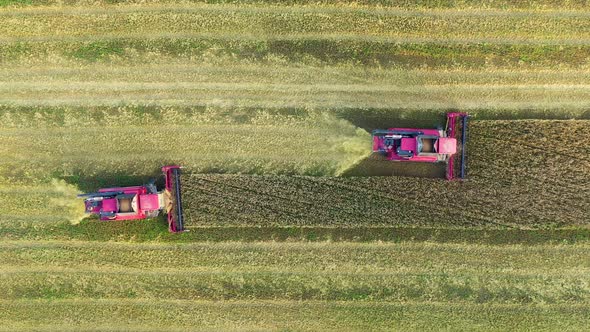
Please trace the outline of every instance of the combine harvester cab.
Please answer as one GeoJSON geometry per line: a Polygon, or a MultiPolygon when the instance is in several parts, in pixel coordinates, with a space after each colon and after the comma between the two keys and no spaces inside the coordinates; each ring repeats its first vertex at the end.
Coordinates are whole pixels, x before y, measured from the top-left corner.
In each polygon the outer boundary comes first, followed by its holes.
{"type": "Polygon", "coordinates": [[[466,147],[467,113],[452,112],[454,113],[447,113],[447,124],[445,129],[390,128],[385,130],[381,129],[374,130],[372,133],[373,143],[373,152],[377,152],[386,156],[388,160],[392,161],[407,162],[426,162],[430,163],[441,162],[447,163],[446,179],[451,180],[456,179],[454,158],[455,160],[457,151],[457,128],[459,125],[457,118],[461,119],[460,128],[461,126],[461,147],[460,170],[458,178],[465,179],[465,157],[466,147]]]}
{"type": "Polygon", "coordinates": [[[117,187],[100,189],[95,193],[83,194],[78,196],[86,199],[84,201],[86,213],[94,214],[99,216],[100,220],[106,221],[113,220],[131,220],[152,218],[157,217],[162,209],[167,215],[168,224],[170,232],[179,232],[184,230],[182,204],[180,186],[180,166],[166,166],[162,168],[165,178],[165,191],[158,192],[154,184],[143,186],[117,187]]]}

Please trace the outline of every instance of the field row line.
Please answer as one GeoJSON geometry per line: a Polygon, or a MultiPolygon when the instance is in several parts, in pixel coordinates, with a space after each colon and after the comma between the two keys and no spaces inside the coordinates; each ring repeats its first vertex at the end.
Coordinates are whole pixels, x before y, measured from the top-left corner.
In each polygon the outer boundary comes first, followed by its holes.
{"type": "Polygon", "coordinates": [[[406,110],[411,111],[423,109],[462,109],[467,111],[496,110],[506,111],[511,110],[528,110],[537,108],[558,110],[579,111],[586,111],[590,106],[590,99],[576,102],[546,101],[539,101],[535,100],[519,102],[505,101],[483,100],[479,97],[473,100],[459,100],[439,101],[435,100],[423,101],[382,101],[378,100],[360,101],[348,101],[344,102],[337,100],[311,100],[299,101],[289,100],[279,96],[273,100],[260,100],[244,97],[224,99],[207,97],[195,97],[191,100],[183,99],[181,95],[176,96],[160,97],[146,94],[135,96],[108,96],[103,99],[96,99],[89,95],[64,98],[64,97],[41,98],[41,96],[18,98],[0,98],[0,106],[47,107],[89,107],[130,105],[143,106],[161,106],[172,107],[176,106],[189,107],[257,107],[268,108],[284,107],[291,108],[310,107],[333,108],[365,108],[406,110]],[[32,101],[31,98],[40,98],[32,101]]]}
{"type": "MultiPolygon", "coordinates": [[[[53,79],[58,75],[68,75],[83,74],[89,77],[93,74],[123,74],[127,75],[139,73],[145,74],[154,73],[160,75],[168,73],[176,75],[189,73],[194,74],[201,74],[195,79],[207,79],[201,75],[214,73],[227,74],[234,74],[243,72],[253,75],[260,75],[261,70],[268,74],[277,75],[276,78],[285,79],[284,75],[303,75],[307,78],[327,75],[335,76],[339,79],[350,76],[356,80],[370,77],[371,81],[382,78],[399,78],[419,80],[447,79],[456,78],[458,85],[471,83],[459,83],[459,79],[463,82],[471,76],[478,76],[483,79],[489,77],[520,79],[524,77],[555,79],[563,78],[569,81],[574,80],[579,77],[589,78],[590,68],[562,69],[536,68],[456,68],[413,68],[409,69],[389,68],[358,67],[351,65],[313,66],[295,66],[279,63],[273,64],[265,63],[259,64],[224,61],[217,63],[187,63],[186,59],[167,59],[161,60],[154,60],[147,64],[145,59],[138,63],[89,63],[85,64],[68,61],[61,65],[54,64],[38,65],[13,65],[0,68],[0,79],[6,82],[27,83],[29,77],[37,82],[43,82],[33,75],[50,75],[53,81],[62,82],[58,79],[53,79]],[[7,79],[14,74],[22,76],[20,81],[7,79]]],[[[502,85],[497,83],[481,83],[485,84],[502,85]]],[[[578,85],[569,83],[564,85],[578,85]]],[[[195,81],[186,81],[187,84],[195,81]]]]}
{"type": "Polygon", "coordinates": [[[90,35],[58,35],[54,34],[30,36],[0,36],[0,43],[7,44],[12,43],[19,44],[25,42],[38,42],[42,43],[55,41],[64,42],[87,42],[129,40],[187,39],[213,39],[223,41],[303,41],[309,40],[318,41],[352,41],[394,44],[433,44],[437,45],[460,44],[488,44],[511,45],[550,45],[573,46],[590,46],[590,38],[573,36],[569,37],[533,37],[529,35],[514,35],[503,37],[487,37],[483,36],[471,37],[439,37],[434,35],[409,33],[390,33],[383,35],[375,35],[364,33],[358,33],[348,32],[339,34],[309,33],[286,34],[267,32],[262,35],[254,35],[250,33],[238,33],[218,32],[214,33],[198,32],[165,33],[154,31],[135,33],[121,33],[115,34],[95,31],[90,35]]]}
{"type": "MultiPolygon", "coordinates": [[[[380,243],[401,245],[430,243],[436,245],[464,245],[468,243],[479,246],[470,246],[470,250],[477,248],[485,249],[491,245],[498,246],[504,250],[524,245],[530,248],[563,248],[590,244],[590,229],[583,225],[573,228],[526,229],[501,229],[484,226],[469,229],[458,227],[437,228],[433,224],[411,227],[402,225],[382,226],[342,225],[343,226],[249,225],[233,223],[225,226],[213,225],[190,225],[186,228],[191,231],[178,236],[168,234],[164,222],[152,221],[142,223],[134,222],[108,223],[86,222],[73,226],[65,217],[60,220],[47,220],[46,216],[21,216],[7,215],[0,217],[0,237],[3,241],[13,241],[17,238],[26,241],[61,241],[67,238],[66,245],[84,240],[101,247],[99,240],[118,244],[124,241],[140,242],[142,247],[157,242],[163,248],[173,248],[194,250],[200,247],[190,247],[190,244],[206,246],[227,244],[231,247],[236,247],[236,243],[240,242],[239,248],[250,250],[246,245],[277,243],[277,249],[288,243],[307,244],[376,244],[380,243]]],[[[382,247],[365,247],[369,250],[383,250],[382,247]]],[[[308,249],[314,247],[291,247],[308,249]]],[[[14,241],[11,245],[19,247],[14,241]]],[[[449,249],[453,247],[436,247],[449,249]]]]}
{"type": "Polygon", "coordinates": [[[450,330],[473,330],[475,326],[492,326],[499,330],[554,330],[558,329],[583,330],[587,327],[587,312],[590,306],[586,303],[534,304],[510,303],[476,304],[458,299],[451,301],[377,301],[358,300],[350,301],[298,300],[222,300],[124,299],[34,299],[0,300],[0,331],[118,331],[122,330],[145,331],[178,331],[229,330],[234,331],[257,330],[293,330],[326,331],[355,330],[437,330],[443,326],[450,330]]]}
{"type": "Polygon", "coordinates": [[[184,3],[169,5],[153,5],[147,4],[88,6],[48,6],[13,8],[0,8],[0,17],[8,17],[38,15],[51,16],[107,14],[112,15],[130,13],[217,13],[221,14],[228,13],[279,13],[284,14],[288,13],[303,14],[353,14],[406,17],[492,17],[529,18],[533,17],[556,18],[590,18],[590,11],[586,10],[558,9],[545,9],[541,10],[529,9],[497,9],[475,8],[450,9],[432,8],[408,9],[397,7],[375,7],[358,5],[350,6],[340,6],[321,4],[315,4],[311,6],[292,5],[222,4],[211,4],[195,3],[188,5],[184,3]]]}
{"type": "Polygon", "coordinates": [[[159,90],[200,90],[223,91],[243,90],[248,91],[258,90],[291,92],[295,91],[308,92],[330,92],[334,91],[367,92],[386,92],[390,91],[401,92],[413,92],[421,90],[428,91],[461,90],[508,90],[512,91],[516,89],[565,91],[572,90],[590,90],[590,84],[463,84],[459,83],[414,85],[356,84],[301,84],[234,82],[143,82],[139,83],[124,81],[58,81],[53,80],[44,82],[10,81],[0,85],[0,91],[10,92],[14,90],[21,91],[25,89],[32,91],[132,91],[159,90]]]}
{"type": "MultiPolygon", "coordinates": [[[[313,250],[329,249],[339,250],[366,249],[379,251],[391,249],[408,250],[461,250],[469,248],[470,251],[487,250],[516,253],[523,250],[543,250],[548,247],[553,251],[567,251],[590,250],[590,243],[579,243],[574,246],[557,243],[549,245],[544,244],[528,246],[524,248],[519,244],[489,247],[489,245],[473,243],[466,244],[454,243],[418,242],[419,243],[405,242],[394,243],[388,242],[297,242],[250,242],[236,241],[214,242],[192,242],[177,243],[155,242],[111,242],[84,241],[71,239],[65,240],[17,240],[3,239],[0,243],[0,250],[33,249],[110,249],[118,251],[132,249],[154,251],[152,250],[192,251],[197,249],[236,250],[271,250],[275,249],[304,250],[315,249],[313,250]]],[[[232,226],[228,227],[218,226],[192,226],[188,228],[196,232],[200,230],[204,231],[208,229],[219,230],[228,230],[251,229],[263,232],[269,227],[232,226]]],[[[380,230],[387,229],[394,231],[400,227],[340,227],[333,227],[333,229],[355,230],[372,229],[380,230]]],[[[302,229],[330,229],[330,227],[298,227],[302,229]]],[[[485,233],[490,230],[477,230],[485,233]]],[[[292,227],[272,227],[276,228],[294,228],[292,227]]],[[[453,231],[450,227],[447,231],[453,231]]],[[[415,228],[407,228],[411,230],[415,228]]]]}
{"type": "MultiPolygon", "coordinates": [[[[64,222],[67,218],[67,216],[48,216],[46,211],[45,213],[37,215],[33,215],[29,214],[25,215],[5,214],[0,214],[0,231],[2,231],[5,225],[9,223],[37,221],[36,222],[40,223],[59,223],[64,222]]],[[[31,224],[26,227],[33,227],[31,224]]],[[[9,229],[8,233],[12,232],[9,229]]]]}
{"type": "Polygon", "coordinates": [[[154,277],[181,276],[268,276],[272,275],[285,276],[296,276],[307,277],[311,276],[342,277],[374,278],[385,277],[419,277],[427,274],[432,277],[445,277],[449,276],[460,277],[487,277],[492,272],[498,276],[531,279],[541,276],[578,277],[584,277],[590,274],[590,267],[579,266],[569,269],[560,266],[552,268],[527,268],[521,270],[509,267],[503,268],[496,268],[480,267],[476,270],[472,268],[451,268],[433,271],[431,266],[406,266],[379,268],[375,271],[365,271],[371,267],[361,266],[333,266],[324,270],[311,267],[283,266],[279,264],[270,264],[263,266],[254,266],[242,265],[238,267],[216,266],[202,266],[198,268],[186,268],[174,266],[162,267],[133,267],[120,264],[115,265],[101,264],[93,268],[89,266],[92,262],[84,261],[77,264],[70,264],[66,267],[62,266],[30,264],[24,265],[0,265],[0,278],[18,275],[33,275],[48,274],[72,277],[77,275],[150,276],[154,277]]]}
{"type": "MultiPolygon", "coordinates": [[[[449,301],[422,301],[408,300],[403,302],[395,301],[371,300],[336,300],[332,301],[309,299],[296,300],[282,299],[278,300],[272,299],[265,299],[247,300],[241,299],[213,300],[193,299],[195,300],[173,299],[154,299],[150,298],[146,299],[138,298],[100,298],[96,299],[82,298],[69,298],[64,299],[0,299],[0,305],[35,305],[39,304],[44,305],[50,304],[61,305],[84,305],[84,302],[107,307],[122,305],[135,305],[161,307],[168,310],[170,305],[188,306],[189,307],[199,305],[210,305],[216,307],[238,307],[244,305],[252,305],[261,308],[268,306],[276,306],[297,307],[303,304],[313,304],[321,306],[333,306],[360,307],[372,308],[382,306],[388,306],[402,308],[409,306],[416,305],[420,306],[424,305],[445,308],[449,307],[449,301]]],[[[585,309],[590,304],[580,303],[555,304],[549,303],[538,303],[534,307],[543,308],[569,308],[573,309],[578,308],[585,309]]],[[[486,308],[520,308],[524,305],[513,303],[492,303],[486,305],[486,308]]],[[[460,307],[464,305],[473,306],[473,302],[456,299],[451,306],[458,306],[460,307]]]]}
{"type": "Polygon", "coordinates": [[[481,89],[487,86],[497,90],[506,87],[544,89],[554,89],[562,86],[566,89],[590,88],[590,71],[584,69],[576,70],[561,70],[499,69],[495,71],[487,69],[480,70],[462,69],[416,69],[410,70],[365,68],[361,70],[345,66],[315,67],[282,67],[276,64],[238,65],[234,63],[204,64],[173,64],[141,65],[135,66],[121,63],[105,65],[99,63],[74,65],[70,62],[64,62],[63,66],[28,66],[16,65],[0,69],[0,89],[7,90],[13,85],[38,89],[48,85],[70,86],[68,82],[76,82],[76,86],[71,87],[111,86],[118,88],[129,85],[139,87],[170,87],[176,89],[183,87],[229,84],[242,85],[255,82],[252,86],[275,86],[279,87],[305,85],[336,88],[349,87],[364,89],[371,87],[382,89],[389,87],[470,87],[481,89]]]}

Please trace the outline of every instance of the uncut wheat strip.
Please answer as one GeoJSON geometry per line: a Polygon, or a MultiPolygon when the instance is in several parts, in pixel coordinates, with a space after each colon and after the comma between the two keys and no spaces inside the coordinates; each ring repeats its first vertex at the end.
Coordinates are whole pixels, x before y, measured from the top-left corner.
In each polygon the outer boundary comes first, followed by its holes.
{"type": "MultiPolygon", "coordinates": [[[[484,130],[492,131],[499,134],[508,141],[522,146],[532,150],[541,151],[551,157],[569,157],[580,163],[586,162],[590,162],[588,155],[590,148],[586,144],[588,133],[590,129],[590,121],[585,120],[565,121],[548,121],[537,120],[533,121],[522,121],[509,123],[504,121],[479,123],[475,124],[484,130]],[[563,139],[567,139],[568,143],[563,145],[563,139]],[[517,134],[513,129],[515,128],[520,129],[517,134]]],[[[490,138],[485,135],[484,138],[490,138]]]]}
{"type": "Polygon", "coordinates": [[[506,165],[497,163],[496,164],[488,163],[486,167],[496,171],[498,180],[502,180],[507,183],[505,192],[513,198],[508,205],[520,204],[524,209],[541,214],[542,218],[546,219],[552,217],[556,221],[562,221],[569,220],[575,223],[584,222],[587,218],[590,204],[586,198],[589,191],[588,178],[567,176],[560,175],[567,170],[561,169],[557,174],[541,170],[534,172],[527,168],[506,168],[506,165]]]}
{"type": "Polygon", "coordinates": [[[337,193],[349,191],[354,196],[358,197],[355,203],[362,200],[367,205],[366,209],[372,210],[378,207],[371,219],[367,220],[371,225],[384,224],[394,220],[403,225],[417,226],[421,224],[425,224],[430,226],[442,220],[450,220],[451,223],[455,222],[458,216],[453,214],[454,211],[444,211],[437,209],[433,209],[430,204],[426,202],[425,196],[428,195],[429,189],[423,188],[428,186],[429,180],[419,181],[421,183],[416,185],[415,181],[404,179],[399,179],[399,186],[395,186],[394,192],[387,192],[383,186],[384,184],[376,183],[367,189],[360,184],[364,179],[354,179],[350,181],[342,181],[338,178],[317,178],[307,177],[305,180],[311,183],[322,183],[327,184],[331,191],[337,193]]]}
{"type": "MultiPolygon", "coordinates": [[[[512,152],[512,156],[506,155],[504,161],[486,157],[486,154],[479,154],[484,156],[483,160],[476,161],[477,165],[486,165],[490,163],[506,169],[519,169],[523,170],[528,168],[528,174],[535,176],[539,176],[545,173],[556,177],[557,181],[566,183],[566,185],[578,186],[577,190],[588,190],[588,183],[590,183],[590,175],[583,171],[590,168],[590,160],[584,159],[584,153],[576,150],[557,148],[558,152],[554,151],[551,147],[546,146],[533,149],[521,144],[516,140],[487,136],[484,138],[496,144],[504,147],[508,153],[512,152]],[[535,158],[528,158],[523,154],[516,151],[510,151],[508,150],[516,145],[522,149],[528,149],[532,151],[535,158]],[[575,172],[580,168],[582,172],[575,172]],[[576,157],[579,153],[581,157],[576,157]],[[563,181],[568,179],[573,181],[563,181]],[[521,158],[517,159],[520,154],[521,158]]],[[[543,180],[552,181],[550,177],[543,177],[543,180]]],[[[480,168],[485,168],[485,166],[476,166],[480,168]]]]}
{"type": "MultiPolygon", "coordinates": [[[[523,226],[535,220],[564,221],[575,224],[580,223],[580,214],[587,209],[583,193],[589,189],[584,184],[582,172],[574,172],[579,175],[571,186],[567,181],[568,177],[556,177],[557,181],[547,182],[535,177],[535,172],[548,173],[542,169],[532,169],[533,165],[521,170],[505,166],[512,160],[516,159],[527,165],[526,156],[521,153],[512,154],[514,146],[508,149],[493,142],[477,140],[477,137],[481,136],[479,122],[473,122],[471,128],[472,136],[478,135],[470,139],[469,170],[469,180],[460,189],[448,183],[437,181],[409,181],[393,180],[389,181],[371,180],[362,181],[358,180],[343,182],[355,188],[366,188],[367,190],[388,193],[393,197],[400,197],[427,202],[431,205],[442,207],[450,210],[448,218],[455,221],[462,220],[486,220],[490,224],[497,224],[509,226],[523,226]],[[555,208],[553,203],[547,204],[547,199],[554,196],[560,201],[564,203],[555,208]],[[497,197],[512,197],[512,200],[498,200],[497,197]],[[521,181],[529,177],[540,182],[521,181]],[[514,183],[507,185],[506,180],[514,183]],[[500,152],[500,157],[494,152],[500,152]]],[[[424,215],[438,211],[426,205],[423,209],[424,215]]],[[[509,122],[504,122],[513,133],[521,133],[509,122]]]]}
{"type": "MultiPolygon", "coordinates": [[[[228,216],[228,220],[233,224],[239,220],[246,220],[246,223],[265,224],[275,223],[280,224],[295,224],[307,221],[311,209],[314,220],[329,220],[335,217],[325,210],[308,201],[300,202],[292,197],[287,198],[276,193],[270,193],[264,189],[269,188],[276,188],[281,185],[255,181],[261,177],[239,179],[242,181],[232,181],[230,177],[213,177],[201,178],[200,183],[195,189],[199,194],[204,193],[203,203],[219,208],[223,206],[222,216],[218,216],[217,209],[202,217],[209,219],[212,213],[218,219],[225,219],[225,213],[229,212],[233,217],[228,216]]],[[[190,196],[185,202],[189,208],[193,206],[202,207],[201,202],[192,205],[192,191],[184,189],[190,196]]]]}
{"type": "Polygon", "coordinates": [[[461,200],[461,194],[471,191],[468,187],[458,192],[456,188],[445,183],[440,183],[440,180],[405,180],[398,183],[391,181],[380,183],[378,181],[356,182],[339,185],[338,181],[332,181],[339,187],[347,187],[362,192],[366,195],[375,195],[392,200],[389,204],[399,204],[403,208],[409,205],[415,205],[421,208],[418,213],[405,217],[409,224],[415,226],[417,219],[428,220],[427,226],[435,226],[441,224],[461,226],[488,226],[513,227],[518,226],[508,220],[510,215],[504,204],[497,200],[497,191],[490,192],[489,188],[477,185],[478,195],[469,195],[461,200]]]}
{"type": "MultiPolygon", "coordinates": [[[[340,191],[335,191],[331,187],[308,181],[307,177],[275,177],[263,176],[257,177],[223,176],[210,176],[207,180],[214,184],[213,189],[224,188],[219,190],[226,204],[234,201],[229,194],[224,195],[223,191],[246,199],[243,203],[243,207],[250,206],[254,209],[251,213],[260,217],[257,223],[267,224],[272,221],[281,224],[319,224],[325,225],[334,224],[360,224],[369,220],[372,225],[385,223],[386,213],[375,212],[373,207],[366,207],[366,200],[359,200],[356,196],[340,191]],[[267,205],[273,207],[274,213],[265,218],[259,208],[267,205]]],[[[378,205],[378,201],[374,201],[374,205],[378,205]]],[[[204,197],[206,202],[208,197],[204,197]]],[[[411,210],[408,206],[407,210],[411,210]]]]}
{"type": "Polygon", "coordinates": [[[568,129],[579,125],[584,126],[585,122],[554,121],[550,122],[537,121],[515,122],[498,121],[490,123],[474,123],[472,143],[481,146],[482,138],[488,140],[488,150],[473,147],[470,152],[473,176],[480,176],[504,182],[512,198],[508,203],[526,206],[532,211],[540,213],[539,218],[553,217],[557,221],[569,220],[575,224],[585,219],[588,203],[584,196],[590,189],[590,176],[584,172],[585,161],[568,162],[577,152],[576,141],[583,138],[576,135],[571,136],[567,145],[563,145],[561,138],[567,135],[568,129]],[[527,142],[527,136],[534,137],[534,142],[543,146],[531,154],[531,150],[524,149],[519,143],[523,141],[527,142]],[[481,132],[487,130],[502,138],[488,137],[481,132]],[[558,154],[553,149],[569,149],[558,154]],[[546,129],[552,129],[553,134],[546,129]],[[544,138],[550,138],[542,143],[544,138]],[[497,158],[500,153],[503,158],[497,158]],[[522,127],[526,123],[529,127],[522,127]]]}
{"type": "Polygon", "coordinates": [[[193,215],[197,215],[189,219],[192,224],[197,223],[203,223],[210,224],[214,222],[217,224],[233,224],[238,223],[250,225],[265,224],[280,224],[284,223],[295,224],[299,221],[305,220],[301,215],[295,216],[287,210],[284,209],[282,205],[275,206],[270,200],[250,195],[226,186],[218,187],[214,184],[209,184],[205,186],[202,185],[197,187],[199,194],[204,195],[204,200],[195,202],[192,198],[192,192],[184,190],[188,193],[189,198],[184,200],[187,211],[191,211],[193,215]],[[196,211],[192,212],[194,206],[198,207],[196,211]]]}
{"type": "MultiPolygon", "coordinates": [[[[590,152],[585,143],[588,130],[590,126],[590,121],[547,121],[533,120],[529,121],[505,122],[507,121],[477,122],[472,125],[475,129],[472,135],[476,145],[481,144],[488,145],[490,150],[488,154],[480,156],[475,162],[492,163],[498,162],[493,157],[495,153],[494,149],[499,149],[499,144],[509,147],[519,147],[519,149],[511,148],[504,148],[508,158],[502,163],[507,166],[518,167],[528,166],[531,171],[538,169],[544,172],[561,173],[563,169],[572,169],[564,176],[574,176],[581,180],[585,178],[590,181],[590,174],[583,172],[589,168],[581,167],[582,172],[573,170],[590,162],[586,157],[587,152],[590,152]],[[495,141],[494,145],[485,142],[495,141]],[[514,155],[522,158],[509,158],[514,155]],[[567,137],[567,144],[562,143],[567,137]]],[[[479,149],[472,153],[480,153],[479,149]]]]}
{"type": "MultiPolygon", "coordinates": [[[[462,201],[454,188],[439,183],[423,182],[422,188],[418,187],[415,183],[410,183],[406,186],[400,185],[391,185],[391,184],[380,186],[382,196],[400,196],[406,203],[410,201],[414,204],[421,206],[421,211],[425,218],[434,219],[434,225],[450,222],[457,224],[462,227],[467,226],[493,225],[503,227],[513,227],[514,225],[505,222],[505,218],[502,218],[505,212],[501,209],[492,217],[484,211],[491,205],[485,204],[481,204],[481,200],[486,200],[485,190],[484,189],[478,197],[471,197],[462,201]],[[432,218],[438,215],[437,219],[432,218]]],[[[375,193],[374,187],[380,184],[367,185],[369,184],[362,185],[355,185],[358,189],[370,193],[375,193]]]]}
{"type": "MultiPolygon", "coordinates": [[[[420,224],[419,220],[431,220],[434,213],[429,205],[420,205],[422,199],[416,200],[407,199],[403,193],[393,196],[388,195],[360,193],[354,185],[346,187],[341,185],[335,186],[334,183],[348,182],[344,179],[334,179],[333,183],[324,181],[324,178],[300,177],[278,177],[264,176],[254,177],[232,176],[218,176],[212,175],[203,179],[200,175],[185,179],[185,189],[187,198],[185,202],[187,210],[191,209],[191,217],[194,223],[210,223],[214,220],[221,219],[231,210],[235,210],[231,217],[227,216],[232,224],[245,223],[290,225],[295,224],[318,224],[359,225],[369,223],[373,225],[388,225],[401,222],[410,222],[414,226],[420,224]],[[206,187],[193,185],[195,181],[202,183],[202,179],[214,185],[206,187]],[[260,210],[263,206],[271,206],[270,211],[260,210]],[[193,216],[192,210],[194,206],[198,212],[193,216]],[[214,207],[225,206],[220,211],[214,207]],[[198,196],[198,201],[193,200],[198,196]]],[[[446,214],[444,220],[455,218],[446,214]]]]}
{"type": "Polygon", "coordinates": [[[573,224],[584,224],[587,219],[587,212],[590,206],[585,198],[588,191],[588,185],[579,184],[574,180],[557,176],[555,181],[547,181],[548,175],[540,176],[530,172],[530,169],[511,169],[502,164],[487,163],[486,168],[495,172],[496,176],[487,177],[505,184],[487,189],[490,194],[482,193],[466,200],[472,203],[479,202],[485,198],[489,199],[489,204],[480,205],[487,208],[496,207],[497,210],[490,210],[489,213],[495,216],[504,213],[511,213],[510,218],[518,220],[525,220],[524,215],[533,215],[538,220],[545,220],[550,222],[559,223],[567,222],[573,224]],[[499,195],[511,198],[503,203],[496,203],[492,200],[499,195]]]}
{"type": "MultiPolygon", "coordinates": [[[[489,156],[493,158],[494,148],[499,149],[498,144],[517,146],[522,149],[506,149],[506,153],[513,155],[520,155],[527,158],[510,158],[511,165],[517,166],[522,165],[521,161],[536,161],[532,166],[553,171],[559,171],[552,166],[557,166],[569,168],[575,168],[579,165],[584,165],[590,161],[585,154],[590,151],[585,144],[587,133],[590,126],[590,121],[583,120],[573,121],[552,121],[531,120],[510,122],[505,121],[477,122],[472,124],[475,129],[472,135],[477,144],[487,144],[491,150],[489,156]],[[572,163],[563,163],[564,159],[571,159],[572,163]],[[490,140],[500,141],[493,144],[485,142],[490,140]],[[567,138],[567,144],[562,142],[567,138]]],[[[574,172],[573,175],[588,176],[587,172],[574,172]]],[[[587,169],[582,167],[582,171],[587,169]]]]}
{"type": "MultiPolygon", "coordinates": [[[[474,146],[483,144],[489,146],[491,156],[498,148],[497,144],[517,146],[521,149],[506,149],[507,154],[515,156],[519,154],[527,158],[509,158],[511,166],[522,166],[522,162],[536,162],[530,166],[556,171],[555,166],[570,168],[576,168],[581,165],[586,165],[590,160],[585,155],[590,151],[585,145],[587,131],[590,126],[590,122],[585,120],[577,121],[549,121],[532,120],[515,122],[497,121],[491,121],[491,123],[474,123],[473,137],[475,141],[474,146]],[[498,141],[494,144],[486,143],[490,141],[498,141]],[[563,144],[564,140],[567,140],[567,144],[563,144]],[[569,159],[570,163],[563,163],[569,159]]],[[[587,172],[577,172],[572,175],[588,176],[587,172]]],[[[584,166],[581,170],[587,170],[584,166]]]]}

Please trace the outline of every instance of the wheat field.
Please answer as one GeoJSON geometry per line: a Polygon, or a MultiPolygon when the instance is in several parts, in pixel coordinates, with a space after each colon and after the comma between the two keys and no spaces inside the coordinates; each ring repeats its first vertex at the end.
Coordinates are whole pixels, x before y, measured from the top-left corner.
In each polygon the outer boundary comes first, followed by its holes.
{"type": "MultiPolygon", "coordinates": [[[[21,330],[33,325],[42,330],[66,329],[137,330],[230,329],[286,329],[307,330],[330,329],[435,329],[443,325],[452,330],[473,326],[470,321],[490,321],[502,328],[522,329],[526,328],[551,329],[557,321],[568,329],[584,329],[587,323],[585,316],[590,289],[581,281],[588,272],[587,262],[577,257],[588,254],[588,246],[498,246],[415,244],[286,243],[217,243],[172,245],[162,244],[20,241],[6,241],[1,245],[2,269],[1,280],[0,319],[4,330],[21,330]]],[[[488,330],[485,325],[475,329],[488,330]]]]}
{"type": "Polygon", "coordinates": [[[590,110],[590,13],[587,1],[525,1],[277,0],[180,1],[176,0],[0,0],[0,331],[27,331],[348,330],[586,331],[590,297],[588,255],[590,208],[590,164],[588,142],[590,110]],[[446,111],[469,111],[468,180],[450,183],[437,178],[442,168],[410,166],[398,169],[370,155],[370,130],[395,126],[429,128],[444,124],[446,111]],[[82,205],[75,195],[111,185],[136,185],[158,176],[164,164],[184,165],[183,194],[189,233],[168,234],[164,219],[108,223],[80,218],[82,205]]]}

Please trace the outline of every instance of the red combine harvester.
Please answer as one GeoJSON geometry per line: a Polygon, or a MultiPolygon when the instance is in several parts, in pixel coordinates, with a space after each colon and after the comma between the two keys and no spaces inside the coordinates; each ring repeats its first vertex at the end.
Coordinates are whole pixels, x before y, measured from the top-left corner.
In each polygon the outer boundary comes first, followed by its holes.
{"type": "Polygon", "coordinates": [[[170,232],[179,232],[184,230],[180,184],[180,166],[166,166],[162,168],[165,178],[165,190],[159,193],[154,184],[150,184],[143,186],[119,187],[99,189],[96,193],[83,194],[78,197],[84,197],[84,199],[86,213],[95,214],[105,221],[112,220],[131,220],[151,218],[157,217],[162,209],[167,215],[170,232]]]}
{"type": "Polygon", "coordinates": [[[373,141],[373,152],[378,152],[384,154],[388,160],[404,162],[426,162],[430,163],[441,162],[447,162],[446,179],[451,180],[457,178],[455,174],[454,158],[457,151],[457,127],[459,124],[456,118],[461,118],[461,148],[460,169],[459,178],[464,179],[465,175],[466,134],[468,114],[466,113],[453,112],[447,114],[447,123],[445,129],[392,128],[385,130],[379,129],[372,131],[373,141]]]}

